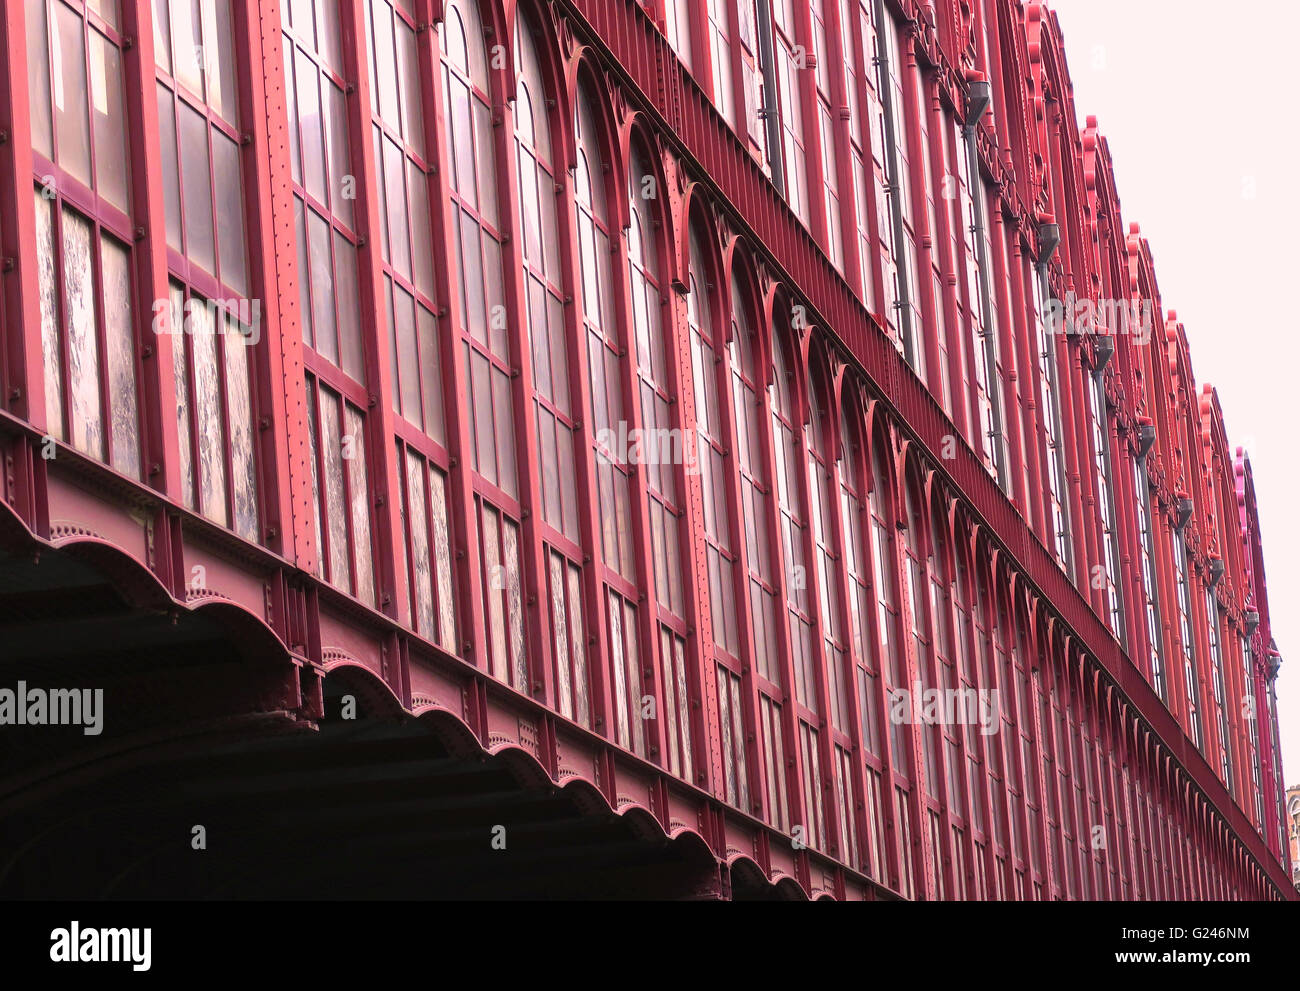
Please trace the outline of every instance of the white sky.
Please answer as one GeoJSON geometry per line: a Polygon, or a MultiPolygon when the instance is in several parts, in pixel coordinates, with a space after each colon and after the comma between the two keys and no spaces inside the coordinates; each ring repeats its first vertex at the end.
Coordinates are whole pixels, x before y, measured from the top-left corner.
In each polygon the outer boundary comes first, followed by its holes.
{"type": "Polygon", "coordinates": [[[1284,662],[1277,683],[1284,773],[1289,785],[1300,781],[1300,581],[1293,563],[1300,548],[1300,524],[1295,515],[1300,476],[1296,438],[1300,391],[1300,314],[1284,300],[1300,275],[1300,136],[1284,98],[1293,89],[1294,41],[1300,34],[1300,4],[1292,0],[1243,0],[1227,6],[1217,0],[1048,0],[1060,17],[1080,124],[1093,114],[1110,145],[1125,225],[1138,221],[1151,246],[1163,302],[1185,324],[1196,379],[1217,387],[1231,446],[1245,446],[1250,453],[1258,499],[1273,632],[1284,662]]]}

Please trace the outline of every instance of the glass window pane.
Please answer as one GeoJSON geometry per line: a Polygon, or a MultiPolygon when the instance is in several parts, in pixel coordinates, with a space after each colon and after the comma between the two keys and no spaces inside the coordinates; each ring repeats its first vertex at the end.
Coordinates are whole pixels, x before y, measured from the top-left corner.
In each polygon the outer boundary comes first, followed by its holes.
{"type": "Polygon", "coordinates": [[[70,440],[79,450],[102,460],[104,456],[104,437],[99,377],[100,363],[97,330],[96,302],[97,294],[94,279],[93,232],[91,223],[69,209],[63,212],[63,248],[64,306],[69,358],[70,440]]]}
{"type": "Polygon", "coordinates": [[[397,61],[393,33],[393,14],[390,7],[381,0],[371,0],[374,18],[374,44],[373,67],[377,73],[376,92],[380,116],[391,125],[395,126],[399,123],[398,106],[398,86],[396,76],[397,61]]]}
{"type": "Polygon", "coordinates": [[[138,478],[140,473],[139,437],[133,328],[133,310],[129,256],[127,249],[108,236],[102,236],[101,250],[105,332],[109,374],[109,399],[111,415],[112,463],[117,469],[134,478],[138,478]]]}
{"type": "Polygon", "coordinates": [[[207,97],[210,105],[225,121],[233,125],[238,122],[234,57],[235,50],[232,29],[231,9],[229,0],[213,0],[204,4],[205,70],[208,74],[209,90],[207,97]]]}
{"type": "Polygon", "coordinates": [[[342,456],[342,429],[339,397],[329,390],[321,389],[322,447],[322,459],[326,490],[326,505],[325,512],[329,543],[329,582],[346,591],[352,592],[348,545],[344,464],[342,456]]]}
{"type": "Polygon", "coordinates": [[[201,62],[203,53],[201,31],[201,0],[170,0],[171,16],[173,67],[174,78],[182,85],[199,96],[203,96],[201,62]]]}
{"type": "Polygon", "coordinates": [[[175,99],[171,91],[160,83],[157,88],[159,124],[159,138],[166,219],[167,244],[180,252],[183,247],[175,115],[175,99]]]}
{"type": "Polygon", "coordinates": [[[152,0],[153,16],[154,47],[156,64],[166,72],[171,73],[170,18],[168,0],[152,0]]]}
{"type": "Polygon", "coordinates": [[[222,282],[241,296],[248,293],[241,175],[238,145],[215,128],[212,132],[214,176],[217,199],[217,220],[222,282]]]}
{"type": "Polygon", "coordinates": [[[412,227],[414,254],[414,278],[416,289],[430,299],[434,297],[433,276],[433,258],[430,240],[430,217],[427,178],[414,162],[407,158],[409,195],[410,199],[409,212],[412,227]]]}
{"type": "Polygon", "coordinates": [[[224,526],[229,524],[226,493],[225,425],[221,407],[221,396],[223,372],[218,362],[215,310],[207,301],[192,296],[187,305],[190,328],[190,343],[193,353],[194,399],[197,416],[198,460],[200,479],[200,513],[224,526]]]}
{"type": "Polygon", "coordinates": [[[401,411],[404,417],[417,426],[421,426],[421,412],[419,382],[419,366],[416,340],[415,305],[413,297],[399,287],[394,287],[394,330],[398,367],[398,384],[401,402],[401,411]]]}
{"type": "Polygon", "coordinates": [[[430,506],[433,531],[435,562],[435,572],[438,588],[439,640],[446,649],[454,650],[455,632],[450,545],[446,497],[446,482],[442,473],[430,465],[429,477],[430,485],[430,506]]]}
{"type": "Polygon", "coordinates": [[[315,347],[314,327],[312,317],[311,302],[310,270],[308,265],[305,206],[301,199],[295,195],[294,200],[296,242],[299,279],[300,313],[303,342],[310,347],[315,347]]]}
{"type": "Polygon", "coordinates": [[[46,430],[57,439],[64,439],[62,408],[63,395],[61,341],[58,318],[58,293],[54,237],[54,202],[43,195],[39,187],[35,192],[36,240],[43,362],[45,373],[46,413],[46,430]]]}
{"type": "Polygon", "coordinates": [[[350,405],[345,404],[347,430],[350,437],[351,463],[350,493],[357,587],[357,598],[370,605],[375,605],[375,594],[369,525],[370,521],[370,505],[368,491],[364,421],[361,413],[350,405]]]}
{"type": "Polygon", "coordinates": [[[407,199],[403,186],[403,168],[404,156],[396,143],[386,138],[383,142],[385,189],[389,237],[389,259],[395,270],[407,278],[411,279],[411,259],[407,225],[407,199]]]}
{"type": "Polygon", "coordinates": [[[226,384],[227,406],[230,425],[230,444],[232,468],[232,491],[234,510],[234,528],[241,536],[253,542],[259,542],[258,528],[254,422],[250,391],[248,339],[233,318],[227,317],[226,333],[223,339],[226,361],[226,384]]]}
{"type": "Polygon", "coordinates": [[[193,467],[189,392],[186,354],[188,335],[185,325],[183,289],[175,283],[169,283],[171,328],[173,352],[173,368],[179,450],[179,461],[183,502],[190,508],[194,507],[193,467]]]}
{"type": "Polygon", "coordinates": [[[75,177],[87,185],[91,185],[90,144],[85,56],[85,43],[82,18],[62,3],[56,5],[56,29],[51,58],[51,76],[58,163],[75,177]]]}
{"type": "Polygon", "coordinates": [[[181,100],[179,133],[181,164],[181,182],[185,221],[185,254],[193,261],[215,275],[216,269],[214,235],[212,224],[212,198],[207,121],[198,113],[181,100]]]}
{"type": "Polygon", "coordinates": [[[423,423],[426,433],[441,444],[445,444],[441,399],[442,395],[436,321],[434,315],[423,306],[418,306],[417,311],[420,364],[421,391],[423,398],[424,416],[423,423]]]}
{"type": "Polygon", "coordinates": [[[424,137],[420,97],[421,91],[416,52],[415,32],[398,19],[399,74],[402,108],[402,131],[407,144],[420,154],[424,154],[424,137]]]}
{"type": "Polygon", "coordinates": [[[360,322],[356,265],[357,261],[357,248],[335,229],[334,234],[337,312],[342,370],[358,382],[365,383],[360,322]]]}
{"type": "Polygon", "coordinates": [[[94,114],[94,140],[98,191],[122,211],[128,210],[128,166],[125,141],[126,120],[123,102],[121,59],[119,51],[97,32],[92,30],[90,55],[94,114]]]}
{"type": "Polygon", "coordinates": [[[29,88],[33,149],[48,159],[53,159],[53,143],[51,114],[50,65],[46,12],[46,0],[26,0],[26,23],[29,88]]]}
{"type": "Polygon", "coordinates": [[[330,83],[326,88],[329,116],[328,124],[330,200],[331,209],[349,228],[354,225],[355,178],[351,173],[346,106],[344,92],[330,83]]]}
{"type": "Polygon", "coordinates": [[[424,476],[424,460],[409,454],[406,459],[406,485],[408,496],[410,544],[415,579],[414,583],[415,600],[413,612],[417,631],[429,639],[437,639],[434,629],[433,588],[425,499],[424,476]]]}
{"type": "Polygon", "coordinates": [[[336,334],[330,228],[327,222],[312,209],[307,211],[308,243],[310,258],[310,279],[315,345],[321,356],[333,363],[338,364],[338,339],[336,334]]]}
{"type": "Polygon", "coordinates": [[[321,103],[319,74],[314,64],[301,50],[295,48],[296,58],[297,102],[297,112],[300,124],[302,161],[304,177],[303,182],[308,194],[322,204],[329,202],[326,189],[325,168],[324,126],[321,103]]]}

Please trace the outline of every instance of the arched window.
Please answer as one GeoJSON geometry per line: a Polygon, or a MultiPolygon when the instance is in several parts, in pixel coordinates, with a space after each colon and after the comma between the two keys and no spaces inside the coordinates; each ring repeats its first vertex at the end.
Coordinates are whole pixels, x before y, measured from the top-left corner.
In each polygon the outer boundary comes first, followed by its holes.
{"type": "MultiPolygon", "coordinates": [[[[452,652],[457,651],[451,556],[452,539],[447,501],[447,455],[440,347],[435,317],[429,181],[426,174],[429,158],[423,121],[425,107],[415,60],[416,24],[404,6],[368,0],[366,23],[372,90],[371,123],[380,209],[380,234],[385,316],[392,378],[396,457],[399,483],[399,507],[405,553],[398,563],[405,571],[413,628],[452,652]]],[[[459,11],[449,11],[449,19],[460,34],[454,43],[465,66],[467,42],[459,11]]],[[[449,134],[451,146],[468,139],[455,132],[449,134]]]]}
{"type": "MultiPolygon", "coordinates": [[[[884,672],[889,693],[908,687],[905,683],[904,647],[900,639],[900,612],[895,590],[896,583],[892,534],[894,529],[884,440],[880,438],[872,449],[872,483],[869,496],[873,572],[872,576],[876,591],[878,641],[875,645],[879,666],[884,672]]],[[[894,771],[905,776],[910,773],[905,726],[897,720],[889,719],[889,745],[894,771]]]]}
{"type": "Polygon", "coordinates": [[[811,376],[809,394],[810,416],[806,429],[810,499],[810,516],[817,568],[817,583],[828,686],[835,795],[839,830],[839,853],[845,859],[856,864],[858,856],[852,781],[852,756],[850,708],[849,651],[841,609],[841,583],[844,577],[838,546],[840,541],[836,521],[833,463],[831,455],[834,426],[830,413],[829,391],[824,374],[814,371],[811,376]]]}
{"type": "Polygon", "coordinates": [[[589,726],[591,713],[580,561],[584,554],[580,539],[574,432],[573,392],[568,378],[571,365],[564,325],[565,288],[556,213],[558,173],[554,160],[547,92],[533,28],[521,11],[516,24],[516,73],[515,136],[521,215],[520,242],[526,330],[532,358],[532,407],[536,419],[541,498],[541,525],[553,640],[557,707],[563,716],[589,726]]]}
{"type": "Polygon", "coordinates": [[[742,602],[735,572],[741,550],[732,530],[727,430],[719,395],[719,366],[722,344],[714,312],[716,283],[705,254],[703,233],[693,227],[690,236],[689,290],[687,302],[696,413],[697,457],[704,507],[704,532],[710,597],[714,670],[720,683],[726,683],[727,718],[721,728],[724,734],[725,785],[729,802],[736,804],[747,791],[744,738],[736,735],[737,710],[734,703],[739,693],[731,687],[739,676],[742,647],[737,602],[742,602]]]}
{"type": "Polygon", "coordinates": [[[822,803],[820,737],[819,729],[820,701],[818,695],[816,653],[813,642],[809,580],[803,544],[806,525],[798,462],[798,428],[793,396],[794,380],[780,340],[774,345],[774,381],[771,387],[773,436],[776,457],[778,517],[787,575],[785,586],[790,648],[796,683],[796,722],[804,777],[804,812],[808,820],[808,841],[815,848],[824,848],[826,840],[825,817],[822,803]]]}
{"type": "Polygon", "coordinates": [[[884,880],[883,867],[886,863],[884,808],[881,802],[882,753],[880,735],[880,670],[871,630],[873,608],[872,567],[865,529],[870,524],[863,498],[869,485],[861,443],[863,417],[855,394],[846,387],[840,410],[840,460],[839,470],[843,527],[843,574],[847,580],[852,642],[865,762],[865,815],[868,833],[863,854],[863,868],[875,880],[884,880]]]}
{"type": "Polygon", "coordinates": [[[758,345],[748,295],[748,273],[738,268],[732,272],[730,300],[730,403],[735,430],[740,502],[739,514],[744,530],[750,610],[759,699],[759,728],[768,789],[767,802],[769,821],[784,831],[788,826],[785,759],[783,754],[782,699],[784,685],[776,610],[779,590],[770,547],[772,501],[767,481],[762,380],[755,351],[758,345]]]}
{"type": "Polygon", "coordinates": [[[619,744],[639,754],[646,753],[645,724],[641,711],[642,684],[638,646],[637,579],[629,472],[628,416],[624,401],[620,355],[626,344],[615,316],[611,273],[611,237],[606,188],[608,165],[603,153],[591,97],[585,88],[580,92],[576,116],[577,158],[575,172],[575,198],[582,285],[582,302],[592,406],[594,455],[597,477],[604,587],[608,612],[610,657],[615,697],[615,735],[619,744]]]}
{"type": "MultiPolygon", "coordinates": [[[[925,565],[927,555],[925,532],[927,515],[918,491],[919,481],[909,477],[904,486],[905,528],[902,532],[904,540],[904,592],[909,608],[911,627],[910,632],[922,693],[933,687],[930,674],[932,638],[928,615],[928,581],[925,565]]],[[[924,726],[916,728],[922,739],[925,764],[925,793],[932,799],[938,799],[940,783],[937,771],[939,765],[938,732],[935,726],[924,726]]],[[[905,685],[909,693],[917,686],[905,685]]]]}
{"type": "Polygon", "coordinates": [[[800,422],[795,406],[795,380],[784,342],[778,332],[773,347],[773,381],[770,387],[771,398],[773,443],[775,454],[777,500],[780,513],[779,524],[786,571],[785,591],[790,627],[790,646],[796,682],[796,698],[800,704],[815,713],[819,710],[817,695],[815,655],[812,642],[811,606],[808,571],[804,555],[804,539],[807,522],[798,466],[800,422]]]}
{"type": "Polygon", "coordinates": [[[527,693],[531,688],[525,650],[519,492],[515,456],[515,432],[511,384],[512,363],[501,273],[503,233],[486,48],[477,0],[452,0],[439,31],[448,150],[451,163],[448,169],[450,226],[454,237],[460,305],[461,349],[465,360],[475,523],[480,551],[478,579],[484,598],[488,640],[486,654],[492,675],[527,693]]]}
{"type": "MultiPolygon", "coordinates": [[[[657,178],[638,143],[632,149],[629,178],[628,274],[636,358],[644,469],[657,620],[665,685],[664,700],[677,703],[667,722],[671,754],[675,745],[682,753],[690,750],[689,711],[685,705],[688,687],[685,656],[687,630],[680,541],[684,507],[679,489],[678,466],[699,467],[706,454],[703,439],[695,445],[676,428],[672,410],[677,400],[670,368],[668,334],[663,324],[663,292],[656,231],[657,178]]],[[[724,754],[729,792],[733,785],[737,802],[744,808],[749,804],[744,748],[745,739],[741,685],[737,671],[718,672],[724,739],[724,754]]]]}
{"type": "MultiPolygon", "coordinates": [[[[933,626],[933,642],[939,687],[947,698],[963,699],[962,694],[954,694],[959,687],[953,618],[951,549],[946,516],[942,508],[942,495],[933,500],[930,515],[930,538],[928,546],[928,571],[930,582],[930,603],[933,626]]],[[[956,819],[963,820],[967,817],[965,798],[964,777],[959,748],[958,727],[960,719],[944,722],[942,735],[947,757],[949,810],[956,819]]]]}

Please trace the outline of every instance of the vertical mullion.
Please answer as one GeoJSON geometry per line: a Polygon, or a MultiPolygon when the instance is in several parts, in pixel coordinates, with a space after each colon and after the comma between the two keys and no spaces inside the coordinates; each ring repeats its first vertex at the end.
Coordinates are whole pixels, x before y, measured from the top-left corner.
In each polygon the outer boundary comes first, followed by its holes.
{"type": "MultiPolygon", "coordinates": [[[[396,515],[400,504],[391,497],[403,491],[392,437],[396,437],[396,417],[391,400],[396,387],[385,351],[386,337],[380,331],[389,318],[384,305],[382,260],[380,255],[378,186],[374,144],[371,135],[373,113],[368,70],[370,53],[366,49],[366,0],[340,0],[339,7],[345,76],[350,73],[355,83],[348,97],[347,115],[352,166],[357,169],[357,201],[353,211],[359,236],[364,239],[358,252],[357,275],[366,395],[373,401],[363,415],[366,437],[362,442],[367,454],[367,505],[373,526],[370,543],[375,575],[375,607],[404,626],[411,625],[411,598],[398,590],[398,555],[405,555],[405,535],[396,515]]],[[[392,676],[400,681],[399,695],[409,695],[409,681],[399,671],[392,676]]]]}
{"type": "MultiPolygon", "coordinates": [[[[0,244],[4,256],[15,260],[15,269],[0,282],[5,319],[4,353],[0,360],[4,375],[3,396],[0,400],[12,414],[25,419],[44,435],[50,430],[46,409],[39,277],[33,247],[36,242],[36,213],[31,155],[32,135],[26,41],[26,5],[12,2],[0,10],[0,36],[7,54],[0,62],[0,103],[8,112],[9,140],[0,146],[0,214],[5,218],[0,227],[0,244]]],[[[20,458],[15,446],[14,472],[18,495],[15,501],[29,526],[42,535],[48,532],[48,511],[42,508],[37,493],[45,474],[45,462],[31,452],[20,458]]]]}
{"type": "MultiPolygon", "coordinates": [[[[616,328],[602,328],[603,342],[608,342],[611,331],[623,330],[622,356],[617,358],[622,404],[621,414],[627,419],[628,436],[641,436],[642,420],[640,398],[641,380],[630,275],[631,268],[629,244],[632,203],[626,202],[633,189],[642,189],[630,174],[632,154],[619,155],[617,143],[609,142],[603,148],[612,173],[618,177],[613,198],[607,195],[607,221],[611,255],[611,278],[616,328]],[[626,203],[622,211],[615,205],[626,203]]],[[[651,498],[648,487],[648,465],[628,466],[628,483],[634,514],[633,542],[640,562],[637,578],[642,601],[636,606],[641,644],[637,653],[644,684],[649,679],[652,694],[658,701],[654,720],[644,727],[647,744],[657,749],[661,761],[667,761],[667,714],[662,705],[666,681],[675,678],[674,657],[663,657],[660,610],[650,522],[651,498]],[[644,678],[647,667],[652,676],[644,678]]],[[[690,734],[694,753],[693,768],[707,776],[708,788],[716,794],[716,784],[725,780],[712,754],[700,761],[700,752],[713,735],[707,730],[713,715],[711,708],[704,713],[704,731],[690,734]]],[[[711,696],[712,658],[698,633],[688,637],[701,707],[711,696]]],[[[660,331],[667,344],[677,340],[672,307],[664,305],[661,288],[647,281],[659,297],[660,331]]],[[[664,538],[678,541],[679,559],[682,564],[680,516],[674,515],[664,538]]],[[[663,272],[661,240],[650,230],[657,269],[663,272]]],[[[677,466],[660,466],[658,470],[672,472],[681,492],[685,492],[677,466]]],[[[664,357],[671,376],[674,358],[673,348],[664,346],[664,357]]],[[[630,720],[639,719],[640,706],[631,699],[629,687],[630,720]]],[[[580,364],[590,376],[589,362],[580,356],[580,364]]],[[[592,176],[592,183],[603,181],[599,171],[592,176]]],[[[699,623],[688,623],[689,628],[700,630],[699,623]]],[[[690,719],[695,720],[695,708],[690,709],[690,719]]],[[[592,549],[603,548],[603,543],[594,543],[592,549]]],[[[590,456],[591,442],[584,445],[590,456]]],[[[683,582],[684,597],[689,583],[683,582]]],[[[585,341],[580,349],[585,357],[585,341]]],[[[625,640],[630,635],[623,626],[625,640]]],[[[581,335],[589,333],[583,325],[581,335]]]]}

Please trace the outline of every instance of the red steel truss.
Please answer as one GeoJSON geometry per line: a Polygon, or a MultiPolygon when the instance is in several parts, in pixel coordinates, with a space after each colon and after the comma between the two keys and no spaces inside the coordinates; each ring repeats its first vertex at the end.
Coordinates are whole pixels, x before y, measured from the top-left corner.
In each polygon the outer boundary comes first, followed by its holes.
{"type": "MultiPolygon", "coordinates": [[[[504,758],[520,779],[632,824],[643,841],[684,843],[709,866],[675,894],[725,896],[743,888],[846,898],[1294,898],[1281,815],[1272,636],[1250,462],[1227,441],[1215,391],[1194,381],[1183,326],[1162,306],[1147,242],[1121,218],[1109,151],[1093,119],[1078,130],[1058,23],[1043,4],[1018,0],[350,0],[213,2],[196,23],[182,2],[31,0],[5,4],[0,82],[0,439],[6,474],[0,518],[0,662],[8,676],[88,675],[115,642],[116,722],[82,765],[116,766],[219,726],[223,735],[326,726],[344,688],[388,720],[417,723],[460,759],[504,758]],[[926,718],[894,700],[900,687],[996,702],[988,726],[926,718]],[[1058,333],[1038,315],[1048,299],[1103,315],[1078,333],[1058,333]],[[626,439],[659,435],[683,445],[666,460],[629,450],[626,439]],[[155,631],[158,616],[206,647],[192,649],[155,631]]],[[[70,782],[67,747],[32,751],[0,813],[70,782]]]]}

